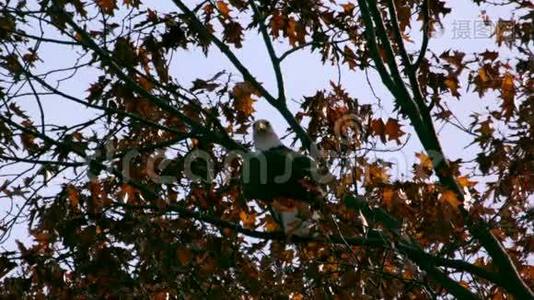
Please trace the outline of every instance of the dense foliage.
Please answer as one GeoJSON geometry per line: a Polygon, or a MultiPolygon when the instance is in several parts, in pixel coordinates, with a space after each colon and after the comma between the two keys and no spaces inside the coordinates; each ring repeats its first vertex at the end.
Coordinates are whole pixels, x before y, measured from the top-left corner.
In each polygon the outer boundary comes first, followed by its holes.
{"type": "Polygon", "coordinates": [[[147,0],[19,0],[0,3],[0,201],[4,212],[0,225],[3,242],[16,240],[17,246],[0,253],[1,294],[12,297],[105,298],[134,295],[156,299],[222,297],[286,298],[331,297],[366,299],[400,297],[408,299],[451,298],[534,299],[534,240],[532,203],[534,190],[533,7],[530,1],[473,1],[515,13],[513,19],[491,19],[482,13],[481,22],[494,24],[490,37],[495,41],[494,49],[464,54],[461,43],[442,53],[434,53],[431,42],[457,2],[434,0],[362,0],[354,1],[271,0],[165,1],[169,10],[157,9],[147,0]],[[244,200],[239,182],[241,154],[251,149],[249,134],[258,103],[270,104],[287,123],[289,141],[330,169],[335,178],[324,185],[328,195],[317,209],[317,234],[309,237],[284,236],[264,202],[244,200]],[[365,87],[366,83],[351,79],[351,74],[378,74],[372,85],[389,93],[389,99],[360,99],[333,77],[330,87],[300,97],[298,110],[290,104],[283,63],[310,51],[326,65],[347,68],[343,83],[365,87]],[[187,52],[221,55],[232,67],[188,83],[177,81],[187,52]],[[248,66],[255,62],[240,58],[239,49],[247,46],[250,35],[261,42],[274,77],[269,89],[248,66]],[[475,158],[448,159],[442,146],[456,135],[438,135],[436,126],[449,126],[467,139],[475,158]],[[395,162],[384,158],[380,153],[404,151],[410,135],[422,148],[405,154],[417,158],[407,175],[394,177],[395,162]],[[474,94],[488,102],[486,111],[457,116],[449,106],[467,104],[474,94]],[[69,66],[49,68],[48,54],[75,58],[69,66]],[[385,118],[375,112],[382,107],[380,101],[392,104],[385,118]],[[64,125],[60,119],[76,113],[75,124],[64,125]],[[69,93],[69,87],[83,85],[86,94],[69,93]],[[27,228],[32,237],[25,239],[19,226],[27,228]]]}

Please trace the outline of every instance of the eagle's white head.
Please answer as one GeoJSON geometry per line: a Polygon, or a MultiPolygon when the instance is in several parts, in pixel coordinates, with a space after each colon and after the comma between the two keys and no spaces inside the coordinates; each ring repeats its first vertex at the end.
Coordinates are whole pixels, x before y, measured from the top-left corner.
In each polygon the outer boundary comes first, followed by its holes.
{"type": "Polygon", "coordinates": [[[269,121],[262,119],[257,121],[253,125],[253,134],[254,144],[257,151],[264,151],[281,146],[282,144],[279,138],[274,131],[269,121]]]}

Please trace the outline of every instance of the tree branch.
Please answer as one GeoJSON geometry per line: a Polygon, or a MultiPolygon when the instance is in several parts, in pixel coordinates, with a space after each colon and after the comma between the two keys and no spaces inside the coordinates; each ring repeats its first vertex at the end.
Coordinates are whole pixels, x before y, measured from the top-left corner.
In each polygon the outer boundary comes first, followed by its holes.
{"type": "MultiPolygon", "coordinates": [[[[450,171],[450,166],[446,159],[434,128],[432,118],[423,98],[416,75],[416,70],[412,68],[406,68],[411,85],[415,100],[417,115],[409,114],[408,115],[425,149],[432,159],[434,168],[441,183],[456,194],[461,201],[464,201],[464,196],[453,175],[450,171]],[[420,129],[417,124],[421,125],[420,129]]],[[[511,275],[502,282],[504,287],[510,292],[521,299],[525,299],[534,298],[534,294],[522,279],[510,258],[501,244],[491,232],[484,220],[480,219],[473,220],[466,209],[460,206],[460,211],[466,220],[468,227],[475,238],[477,238],[482,245],[488,252],[498,266],[501,271],[511,275]]],[[[375,0],[367,0],[371,5],[371,9],[373,17],[378,28],[378,35],[383,44],[386,44],[386,51],[388,58],[388,63],[393,70],[397,69],[394,58],[390,59],[392,55],[389,39],[384,27],[383,21],[379,11],[375,0]]],[[[367,19],[366,26],[373,26],[369,20],[367,7],[363,0],[359,0],[363,18],[367,19]]],[[[396,41],[399,45],[403,42],[398,30],[398,24],[393,24],[394,28],[397,27],[397,33],[394,32],[396,41]]],[[[404,85],[403,81],[397,78],[397,72],[392,72],[396,82],[404,85]]],[[[390,10],[391,18],[396,18],[394,6],[390,10]]],[[[406,101],[398,101],[403,106],[413,107],[406,101]]],[[[401,53],[401,57],[408,57],[406,53],[401,53]]],[[[390,89],[393,95],[397,95],[396,91],[390,89]]],[[[405,51],[404,46],[399,46],[400,49],[405,51]]],[[[404,64],[410,66],[409,62],[405,61],[404,64]]]]}
{"type": "Polygon", "coordinates": [[[258,20],[258,25],[263,39],[267,49],[273,68],[276,78],[277,85],[278,89],[278,101],[285,103],[286,101],[284,82],[283,75],[281,69],[280,60],[277,56],[274,49],[273,45],[266,28],[265,24],[263,23],[264,19],[260,12],[258,10],[253,0],[249,0],[249,3],[252,8],[254,15],[258,20]]]}
{"type": "Polygon", "coordinates": [[[306,149],[310,150],[311,154],[315,157],[313,142],[305,130],[303,129],[284,103],[279,101],[262,86],[250,72],[241,62],[232,51],[229,47],[208,30],[206,28],[189,8],[181,0],[172,0],[184,14],[189,21],[191,28],[197,31],[201,34],[209,38],[215,45],[230,61],[234,66],[242,75],[244,79],[252,84],[256,89],[273,107],[277,108],[296,134],[306,149]]]}
{"type": "Polygon", "coordinates": [[[63,9],[56,6],[56,12],[60,14],[64,17],[66,23],[70,25],[81,37],[80,43],[84,46],[94,51],[109,68],[116,74],[118,78],[125,82],[127,86],[144,97],[150,100],[159,107],[168,112],[178,117],[186,124],[198,132],[201,133],[207,137],[210,137],[222,145],[230,149],[240,149],[242,146],[226,135],[216,132],[211,131],[196,122],[187,116],[175,107],[170,105],[170,101],[166,101],[150,93],[133,80],[126,74],[121,71],[122,68],[110,57],[106,51],[98,46],[87,32],[77,25],[67,13],[63,9]]]}
{"type": "MultiPolygon", "coordinates": [[[[236,224],[206,215],[173,205],[167,207],[168,210],[177,212],[183,216],[224,228],[232,229],[252,237],[265,239],[288,240],[283,232],[263,232],[246,229],[236,224]]],[[[351,238],[347,238],[339,236],[330,236],[324,239],[312,237],[299,237],[295,236],[291,237],[291,241],[299,243],[312,241],[341,244],[348,244],[356,246],[388,247],[392,244],[386,240],[384,235],[378,231],[371,230],[366,238],[359,237],[351,238]]],[[[440,270],[427,261],[430,256],[422,250],[402,242],[396,245],[411,259],[434,276],[443,280],[448,277],[440,270]]],[[[36,131],[18,124],[11,120],[0,115],[0,120],[24,132],[35,136],[50,144],[55,145],[59,148],[67,152],[72,152],[84,158],[84,153],[69,145],[63,142],[60,142],[36,131]]],[[[143,184],[137,181],[125,177],[121,171],[114,168],[110,171],[120,179],[126,182],[136,188],[147,197],[157,199],[159,196],[143,184]]],[[[144,206],[134,206],[140,209],[162,210],[158,206],[152,205],[146,205],[144,206]]],[[[449,263],[451,267],[465,268],[465,265],[449,263]]],[[[447,260],[437,259],[432,259],[429,261],[438,261],[442,263],[447,263],[447,260]]],[[[132,206],[130,205],[115,202],[116,205],[125,206],[132,206]]],[[[102,162],[94,161],[101,167],[105,167],[102,162]]],[[[458,292],[458,295],[466,296],[467,294],[458,292]]],[[[487,276],[489,280],[491,280],[491,276],[487,276]]],[[[477,273],[484,275],[481,271],[477,273]]],[[[476,268],[473,265],[471,269],[476,268]]],[[[389,223],[384,223],[388,226],[389,223]]]]}
{"type": "Polygon", "coordinates": [[[412,68],[416,70],[419,69],[420,65],[424,58],[427,51],[428,46],[430,38],[429,31],[430,22],[429,9],[429,5],[428,0],[422,0],[424,1],[421,8],[422,9],[423,17],[423,23],[422,28],[423,34],[421,47],[418,56],[416,60],[412,65],[412,68]]]}

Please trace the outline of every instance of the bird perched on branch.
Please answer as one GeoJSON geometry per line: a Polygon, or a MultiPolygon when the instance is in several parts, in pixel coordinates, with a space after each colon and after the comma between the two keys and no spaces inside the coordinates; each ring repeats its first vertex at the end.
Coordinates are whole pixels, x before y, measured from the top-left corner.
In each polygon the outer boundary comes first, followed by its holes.
{"type": "Polygon", "coordinates": [[[310,207],[315,203],[323,199],[323,192],[316,179],[318,175],[316,162],[309,157],[296,152],[284,146],[267,120],[257,120],[253,126],[253,138],[256,151],[250,153],[245,157],[242,172],[242,183],[244,196],[249,199],[263,200],[272,208],[273,216],[282,227],[287,235],[307,236],[309,232],[311,213],[310,207]]]}

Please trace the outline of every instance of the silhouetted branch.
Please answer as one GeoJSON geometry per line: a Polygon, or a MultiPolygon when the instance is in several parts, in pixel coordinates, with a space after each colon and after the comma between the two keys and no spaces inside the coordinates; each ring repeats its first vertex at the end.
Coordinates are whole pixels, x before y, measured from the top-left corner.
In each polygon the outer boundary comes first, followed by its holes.
{"type": "Polygon", "coordinates": [[[290,126],[293,129],[305,148],[310,150],[313,156],[313,142],[307,133],[300,125],[293,115],[289,110],[284,102],[279,101],[263,87],[237,57],[228,46],[219,39],[212,33],[208,31],[191,10],[182,1],[176,0],[172,0],[186,16],[192,29],[209,38],[215,45],[230,61],[234,66],[242,75],[245,80],[253,85],[258,92],[274,107],[279,110],[290,126]]]}
{"type": "MultiPolygon", "coordinates": [[[[415,100],[415,103],[406,99],[397,99],[400,105],[405,108],[419,138],[432,159],[434,168],[441,183],[449,189],[455,192],[460,200],[464,201],[464,195],[451,172],[449,164],[444,154],[434,128],[432,118],[423,98],[416,75],[416,70],[410,67],[411,63],[407,60],[408,56],[405,49],[401,44],[403,43],[397,23],[393,22],[394,34],[400,50],[405,52],[400,54],[404,61],[405,69],[409,78],[415,100]]],[[[511,275],[503,282],[503,286],[510,292],[520,298],[534,298],[534,294],[522,279],[506,251],[501,244],[491,232],[487,224],[480,218],[473,220],[465,208],[459,207],[460,211],[466,220],[468,227],[475,238],[477,238],[502,271],[511,275]]],[[[409,97],[405,92],[406,86],[400,75],[386,30],[376,0],[359,0],[362,16],[366,23],[366,30],[373,26],[370,15],[374,20],[377,27],[377,36],[381,41],[385,49],[389,67],[395,83],[404,86],[398,87],[401,91],[400,96],[409,97]],[[365,2],[369,2],[370,13],[365,2]]],[[[396,20],[394,4],[390,2],[390,17],[396,20]]],[[[396,98],[400,94],[397,88],[386,85],[396,98]]],[[[380,61],[380,55],[375,59],[380,61]]],[[[369,39],[374,38],[370,34],[369,39]]]]}

